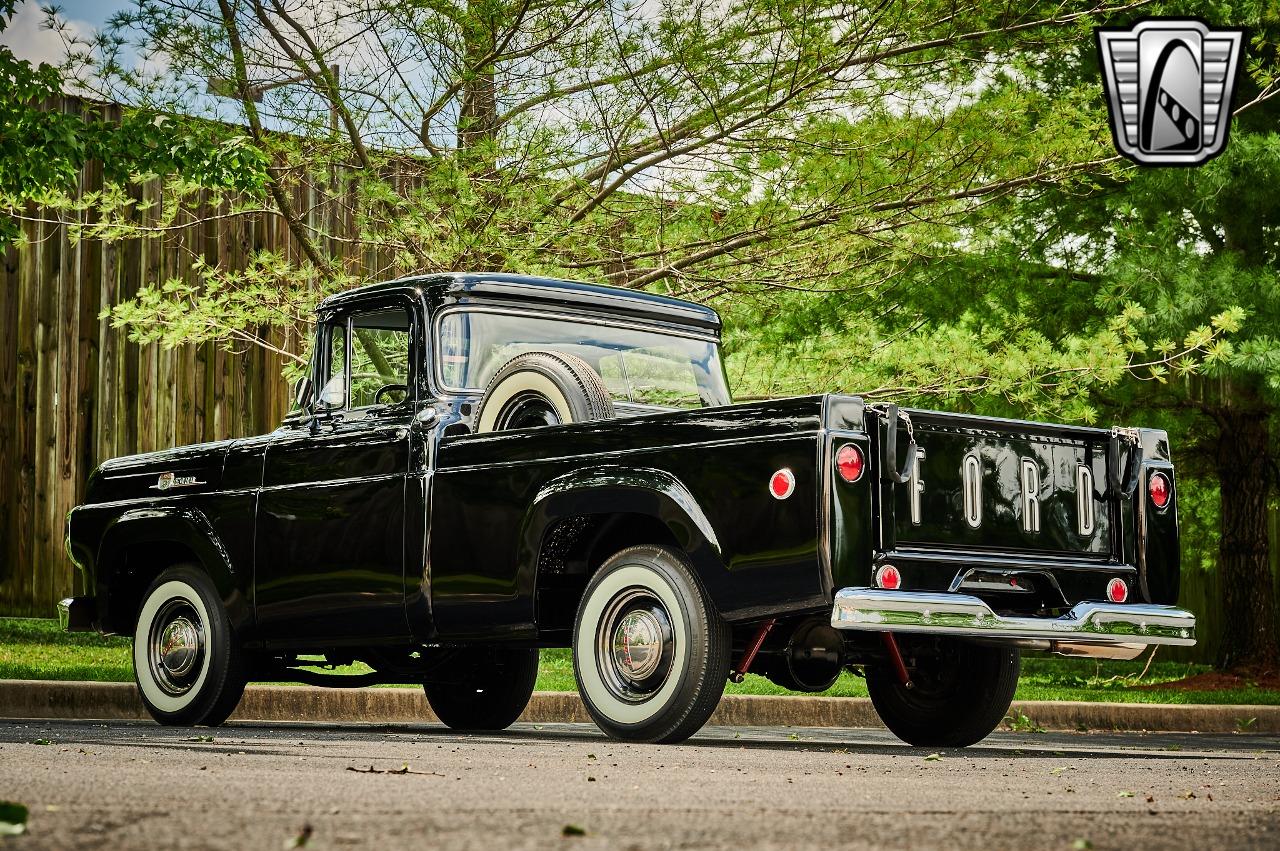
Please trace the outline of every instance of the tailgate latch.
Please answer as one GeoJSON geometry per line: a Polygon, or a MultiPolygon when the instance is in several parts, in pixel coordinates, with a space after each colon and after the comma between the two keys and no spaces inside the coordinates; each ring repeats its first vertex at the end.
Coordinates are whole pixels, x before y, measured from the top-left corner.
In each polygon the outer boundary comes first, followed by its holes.
{"type": "Polygon", "coordinates": [[[913,425],[909,414],[899,411],[897,404],[888,404],[881,408],[877,406],[874,409],[884,414],[887,422],[887,431],[882,460],[882,470],[885,477],[898,484],[905,484],[910,480],[918,450],[913,430],[913,425]],[[906,429],[908,440],[906,458],[900,471],[897,467],[897,424],[900,419],[906,429]]]}
{"type": "Polygon", "coordinates": [[[1139,480],[1142,463],[1142,451],[1139,432],[1133,428],[1112,427],[1108,450],[1107,471],[1110,496],[1131,496],[1135,491],[1139,480]]]}

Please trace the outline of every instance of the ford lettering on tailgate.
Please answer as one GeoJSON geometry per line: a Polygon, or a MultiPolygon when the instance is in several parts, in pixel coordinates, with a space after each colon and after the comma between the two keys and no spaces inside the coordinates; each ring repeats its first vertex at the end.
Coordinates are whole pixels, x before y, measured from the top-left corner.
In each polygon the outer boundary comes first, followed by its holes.
{"type": "Polygon", "coordinates": [[[1007,427],[999,430],[931,423],[927,414],[912,411],[918,452],[907,483],[893,486],[892,543],[898,546],[941,545],[986,549],[1055,551],[1077,554],[1106,554],[1109,549],[1109,515],[1105,499],[1107,443],[1094,435],[1068,436],[1011,433],[1007,427]]]}

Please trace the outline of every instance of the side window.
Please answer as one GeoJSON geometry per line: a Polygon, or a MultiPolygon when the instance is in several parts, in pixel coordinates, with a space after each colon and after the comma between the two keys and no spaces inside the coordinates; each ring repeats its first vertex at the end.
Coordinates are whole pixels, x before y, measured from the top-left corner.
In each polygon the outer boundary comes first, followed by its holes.
{"type": "Polygon", "coordinates": [[[324,362],[325,367],[326,383],[318,395],[319,401],[332,408],[345,407],[347,394],[347,373],[346,369],[347,357],[347,336],[345,319],[329,325],[329,343],[324,362]]]}
{"type": "Polygon", "coordinates": [[[397,404],[406,400],[409,394],[410,356],[410,315],[405,309],[394,308],[355,314],[351,319],[351,366],[350,407],[356,408],[380,404],[397,404]]]}

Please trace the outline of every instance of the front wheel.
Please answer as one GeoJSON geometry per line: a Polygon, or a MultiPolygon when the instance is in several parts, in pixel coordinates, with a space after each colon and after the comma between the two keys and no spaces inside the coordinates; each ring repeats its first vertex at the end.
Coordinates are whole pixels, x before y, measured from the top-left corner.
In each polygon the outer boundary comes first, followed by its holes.
{"type": "Polygon", "coordinates": [[[898,637],[910,674],[911,688],[904,686],[893,666],[885,664],[867,665],[865,672],[869,696],[880,718],[897,737],[914,746],[958,748],[975,744],[991,733],[1005,717],[1016,689],[1020,670],[1020,654],[1016,647],[981,645],[952,640],[910,640],[898,637]]]}
{"type": "Polygon", "coordinates": [[[433,672],[433,679],[424,685],[425,694],[432,709],[441,722],[453,729],[465,731],[495,731],[505,729],[515,722],[527,707],[535,686],[539,663],[539,651],[535,648],[477,646],[456,649],[445,664],[433,672]]]}
{"type": "Polygon", "coordinates": [[[210,578],[196,566],[182,565],[164,571],[146,591],[136,624],[133,645],[135,676],[144,705],[158,723],[178,726],[219,725],[236,709],[247,683],[243,658],[222,602],[210,578]]]}
{"type": "Polygon", "coordinates": [[[632,742],[673,743],[690,737],[705,724],[720,701],[730,667],[731,631],[712,606],[683,555],[667,547],[641,546],[626,549],[611,557],[591,578],[579,608],[573,632],[574,671],[584,704],[594,721],[609,737],[632,742]]]}

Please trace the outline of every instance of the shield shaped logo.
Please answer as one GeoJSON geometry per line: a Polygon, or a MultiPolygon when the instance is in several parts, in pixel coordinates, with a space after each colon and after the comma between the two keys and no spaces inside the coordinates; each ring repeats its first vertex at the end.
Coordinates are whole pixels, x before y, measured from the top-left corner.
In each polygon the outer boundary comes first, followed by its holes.
{"type": "Polygon", "coordinates": [[[1232,98],[1241,52],[1243,29],[1212,29],[1195,19],[1146,19],[1129,28],[1099,28],[1095,30],[1115,146],[1120,153],[1138,163],[1152,165],[1200,165],[1221,152],[1226,144],[1231,115],[1232,98]]]}

